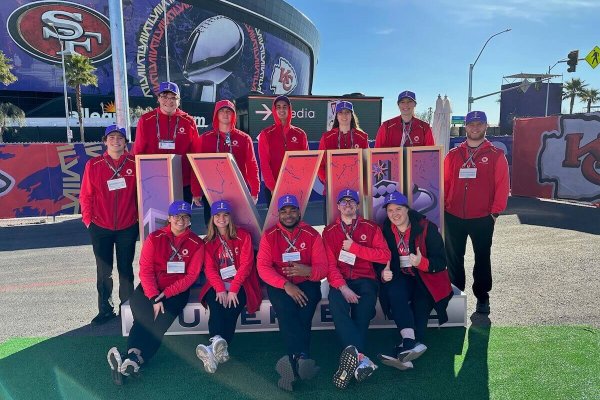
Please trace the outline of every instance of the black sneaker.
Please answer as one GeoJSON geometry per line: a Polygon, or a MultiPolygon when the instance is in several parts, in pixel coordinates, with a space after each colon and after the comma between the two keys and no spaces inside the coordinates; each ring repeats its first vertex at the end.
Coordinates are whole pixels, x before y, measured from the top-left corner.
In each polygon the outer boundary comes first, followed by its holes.
{"type": "Polygon", "coordinates": [[[490,312],[490,307],[489,300],[484,300],[486,301],[480,300],[478,300],[476,306],[476,312],[482,314],[489,314],[490,312]]]}
{"type": "Polygon", "coordinates": [[[413,340],[411,346],[404,346],[403,350],[399,353],[398,358],[402,363],[410,362],[420,357],[427,349],[427,348],[424,344],[417,342],[413,340]]]}
{"type": "Polygon", "coordinates": [[[122,375],[126,376],[139,377],[139,372],[140,366],[142,363],[135,352],[130,352],[127,357],[123,362],[120,370],[122,375]]]}
{"type": "Polygon", "coordinates": [[[91,322],[91,325],[100,325],[105,323],[118,316],[112,311],[108,311],[110,312],[101,312],[94,317],[91,322]]]}
{"type": "Polygon", "coordinates": [[[116,347],[112,347],[109,351],[107,355],[107,360],[109,365],[111,369],[111,376],[113,383],[119,386],[123,384],[123,377],[121,373],[122,361],[121,355],[116,347]]]}
{"type": "Polygon", "coordinates": [[[358,358],[359,354],[355,346],[352,345],[345,348],[342,352],[340,356],[339,366],[333,377],[333,383],[337,388],[341,389],[345,389],[348,385],[354,376],[354,374],[359,364],[358,358]]]}
{"type": "Polygon", "coordinates": [[[385,365],[404,371],[413,368],[413,364],[409,361],[407,362],[403,362],[398,359],[399,354],[403,351],[403,346],[399,345],[394,347],[391,352],[378,354],[378,359],[385,365]]]}
{"type": "Polygon", "coordinates": [[[296,376],[294,372],[294,368],[292,366],[292,361],[290,360],[290,356],[286,355],[279,359],[276,365],[276,370],[280,377],[278,381],[278,387],[284,390],[289,391],[293,391],[292,383],[296,381],[296,376]]]}
{"type": "Polygon", "coordinates": [[[308,380],[313,378],[317,375],[321,368],[317,366],[315,360],[309,358],[303,354],[299,355],[295,355],[294,357],[296,372],[295,370],[296,376],[303,380],[308,380]]]}

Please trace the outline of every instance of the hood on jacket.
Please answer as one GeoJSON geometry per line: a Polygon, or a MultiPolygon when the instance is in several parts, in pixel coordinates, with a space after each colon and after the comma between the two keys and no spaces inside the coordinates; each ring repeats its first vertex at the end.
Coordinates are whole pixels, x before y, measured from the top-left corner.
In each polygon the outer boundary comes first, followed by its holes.
{"type": "Polygon", "coordinates": [[[236,122],[237,118],[235,106],[230,100],[219,100],[215,105],[213,116],[213,130],[218,133],[219,129],[219,124],[217,115],[219,110],[225,107],[230,108],[233,112],[232,124],[230,131],[234,130],[236,126],[236,122]]]}
{"type": "Polygon", "coordinates": [[[273,100],[272,107],[273,120],[274,120],[276,126],[280,127],[283,125],[282,124],[277,115],[276,110],[275,103],[278,101],[282,100],[287,102],[289,107],[289,110],[288,115],[286,121],[286,126],[290,126],[291,125],[292,113],[292,105],[288,97],[286,96],[278,96],[273,100]]]}

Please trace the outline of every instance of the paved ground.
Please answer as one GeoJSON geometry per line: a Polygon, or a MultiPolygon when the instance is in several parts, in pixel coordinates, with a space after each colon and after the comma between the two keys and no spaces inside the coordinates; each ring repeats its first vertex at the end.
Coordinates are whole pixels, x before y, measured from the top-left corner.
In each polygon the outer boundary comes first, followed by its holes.
{"type": "MultiPolygon", "coordinates": [[[[492,312],[489,316],[494,325],[585,324],[600,327],[600,299],[598,295],[600,258],[600,209],[581,205],[511,197],[508,209],[497,221],[493,252],[494,287],[491,297],[492,312]]],[[[56,220],[42,218],[25,221],[0,221],[0,343],[11,337],[71,335],[120,335],[120,326],[118,320],[99,328],[93,328],[87,325],[96,312],[95,262],[87,233],[79,219],[63,218],[56,220]]],[[[314,225],[321,223],[322,205],[316,204],[307,211],[308,222],[314,225]]],[[[470,290],[468,309],[469,316],[475,309],[470,290]]],[[[200,215],[194,215],[193,227],[202,227],[200,215]]],[[[472,252],[467,254],[467,263],[472,265],[472,252]]]]}

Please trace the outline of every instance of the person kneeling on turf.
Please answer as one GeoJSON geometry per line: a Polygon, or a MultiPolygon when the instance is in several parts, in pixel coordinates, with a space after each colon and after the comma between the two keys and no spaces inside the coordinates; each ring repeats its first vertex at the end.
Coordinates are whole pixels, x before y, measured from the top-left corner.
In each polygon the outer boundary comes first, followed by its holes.
{"type": "Polygon", "coordinates": [[[447,321],[446,307],[452,295],[452,291],[446,264],[443,240],[435,224],[427,220],[425,216],[409,208],[407,197],[396,191],[386,196],[384,204],[388,216],[383,225],[383,233],[392,254],[391,262],[386,265],[378,265],[382,282],[380,294],[380,302],[385,315],[394,320],[400,332],[402,343],[394,348],[391,353],[380,354],[379,359],[385,364],[402,370],[413,368],[413,361],[419,357],[428,349],[422,342],[431,310],[435,308],[441,325],[447,321]]]}
{"type": "Polygon", "coordinates": [[[205,241],[205,274],[207,278],[207,282],[201,290],[200,297],[204,305],[208,305],[210,313],[208,322],[210,341],[210,345],[199,344],[196,349],[196,355],[203,362],[205,371],[212,373],[216,372],[218,365],[229,360],[228,346],[232,342],[238,318],[245,306],[250,314],[256,312],[260,306],[262,295],[254,262],[254,255],[251,237],[248,232],[236,226],[231,219],[232,207],[229,202],[222,200],[211,203],[211,216],[205,241]]]}
{"type": "Polygon", "coordinates": [[[182,201],[174,201],[168,209],[168,225],[151,233],[144,242],[140,258],[139,283],[129,300],[134,320],[128,337],[126,354],[121,354],[116,347],[111,348],[107,355],[114,383],[120,385],[123,381],[123,376],[137,375],[142,364],[148,362],[155,354],[159,348],[165,333],[188,302],[190,287],[198,277],[204,260],[204,241],[190,230],[191,205],[182,201]]]}

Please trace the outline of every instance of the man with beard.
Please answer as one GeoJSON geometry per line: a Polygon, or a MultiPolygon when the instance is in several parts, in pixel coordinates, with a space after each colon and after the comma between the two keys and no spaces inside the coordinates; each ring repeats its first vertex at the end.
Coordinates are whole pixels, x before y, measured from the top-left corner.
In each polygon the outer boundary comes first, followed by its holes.
{"type": "Polygon", "coordinates": [[[475,259],[473,271],[473,291],[477,299],[476,312],[484,314],[490,313],[489,292],[492,288],[491,257],[491,246],[495,222],[501,212],[506,208],[509,189],[508,164],[504,152],[491,144],[485,137],[487,126],[486,114],[481,111],[472,111],[465,116],[467,140],[448,153],[444,162],[445,224],[445,244],[449,271],[452,283],[461,290],[465,290],[465,276],[464,259],[467,237],[471,238],[475,259]]]}
{"type": "Polygon", "coordinates": [[[287,194],[278,198],[279,222],[263,234],[260,243],[257,258],[257,267],[260,278],[267,284],[268,297],[276,313],[280,329],[288,352],[276,363],[276,369],[280,376],[278,386],[284,390],[293,391],[292,383],[300,379],[305,380],[314,377],[319,369],[310,357],[310,339],[312,319],[317,305],[321,299],[320,281],[327,276],[328,263],[322,238],[316,230],[301,220],[298,199],[293,195],[287,194]]]}

